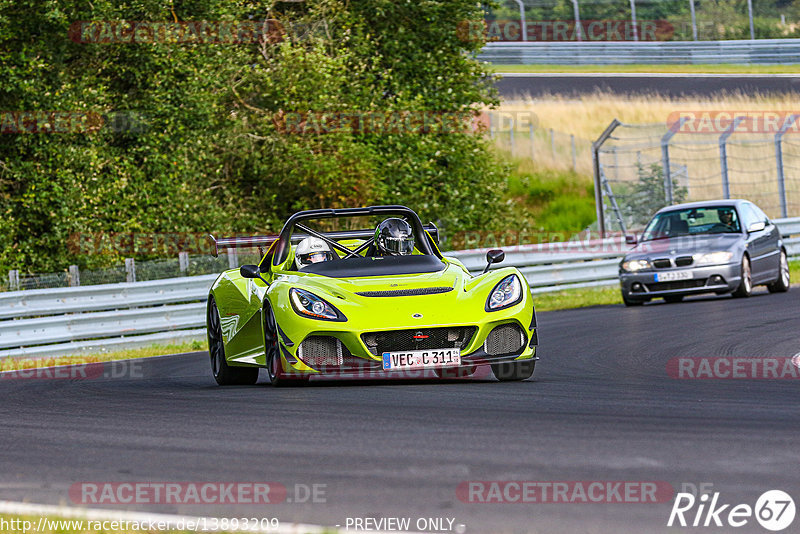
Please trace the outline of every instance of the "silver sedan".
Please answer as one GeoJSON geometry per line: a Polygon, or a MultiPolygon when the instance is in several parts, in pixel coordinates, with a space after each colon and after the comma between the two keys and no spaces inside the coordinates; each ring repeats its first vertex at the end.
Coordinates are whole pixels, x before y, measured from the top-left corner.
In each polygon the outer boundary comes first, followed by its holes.
{"type": "Polygon", "coordinates": [[[627,236],[626,241],[634,246],[620,262],[619,271],[622,296],[626,306],[640,305],[658,296],[668,302],[679,302],[684,296],[702,293],[731,294],[738,297],[748,297],[755,285],[766,285],[770,292],[786,292],[790,284],[789,268],[783,239],[778,229],[756,205],[746,200],[737,199],[689,203],[666,207],[659,210],[648,224],[639,239],[635,236],[627,236]]]}

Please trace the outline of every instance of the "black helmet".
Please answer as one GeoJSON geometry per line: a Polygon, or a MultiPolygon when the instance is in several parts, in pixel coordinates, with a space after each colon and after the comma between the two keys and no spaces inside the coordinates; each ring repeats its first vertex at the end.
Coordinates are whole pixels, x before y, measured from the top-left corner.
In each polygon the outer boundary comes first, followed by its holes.
{"type": "Polygon", "coordinates": [[[388,218],[382,222],[376,227],[375,236],[375,245],[379,253],[387,255],[409,255],[413,253],[414,245],[414,237],[411,225],[405,220],[398,218],[388,218]]]}

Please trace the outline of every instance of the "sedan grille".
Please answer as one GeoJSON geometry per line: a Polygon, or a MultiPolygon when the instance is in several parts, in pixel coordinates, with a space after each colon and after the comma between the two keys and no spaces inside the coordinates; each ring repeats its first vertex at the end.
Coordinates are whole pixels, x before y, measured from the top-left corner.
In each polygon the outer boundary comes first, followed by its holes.
{"type": "Polygon", "coordinates": [[[666,258],[661,258],[663,259],[657,259],[653,261],[653,266],[656,268],[667,268],[671,267],[671,263],[670,259],[666,258]]]}
{"type": "Polygon", "coordinates": [[[688,289],[700,287],[706,285],[706,279],[691,279],[691,280],[660,282],[646,284],[648,291],[661,291],[667,290],[688,289]]]}
{"type": "Polygon", "coordinates": [[[497,356],[517,353],[521,350],[525,342],[525,335],[521,328],[515,324],[505,324],[496,327],[489,333],[484,344],[484,349],[487,354],[491,356],[497,356]]]}
{"type": "Polygon", "coordinates": [[[675,259],[675,263],[677,267],[687,266],[691,265],[693,262],[693,257],[691,256],[683,256],[675,259]]]}
{"type": "Polygon", "coordinates": [[[372,354],[377,356],[385,352],[432,349],[453,348],[466,349],[478,327],[473,326],[463,326],[461,327],[426,328],[366,333],[361,336],[362,340],[372,354]]]}

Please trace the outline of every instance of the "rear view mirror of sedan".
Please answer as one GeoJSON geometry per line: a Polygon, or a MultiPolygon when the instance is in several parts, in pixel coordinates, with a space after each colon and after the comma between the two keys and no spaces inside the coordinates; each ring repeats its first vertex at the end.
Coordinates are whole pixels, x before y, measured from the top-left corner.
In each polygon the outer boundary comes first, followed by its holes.
{"type": "Polygon", "coordinates": [[[763,221],[759,221],[751,224],[748,228],[748,232],[753,233],[751,232],[756,232],[764,230],[767,224],[763,221]]]}
{"type": "Polygon", "coordinates": [[[636,245],[637,243],[637,236],[635,235],[627,235],[626,234],[625,239],[626,244],[631,245],[636,245]]]}

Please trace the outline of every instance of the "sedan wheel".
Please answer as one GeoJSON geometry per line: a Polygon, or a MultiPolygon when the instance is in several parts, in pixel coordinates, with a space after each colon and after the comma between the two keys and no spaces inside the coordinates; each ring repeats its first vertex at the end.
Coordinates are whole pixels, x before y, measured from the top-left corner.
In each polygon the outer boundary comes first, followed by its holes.
{"type": "Polygon", "coordinates": [[[741,281],[739,286],[733,293],[733,297],[738,297],[745,298],[750,296],[752,291],[752,278],[750,261],[747,256],[743,256],[741,268],[741,281]]]}
{"type": "Polygon", "coordinates": [[[781,250],[780,257],[780,264],[778,277],[776,281],[767,286],[769,291],[773,293],[778,292],[784,292],[788,291],[790,284],[790,273],[789,266],[785,251],[781,250]]]}

